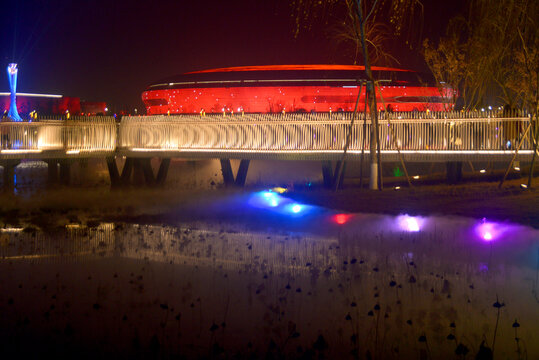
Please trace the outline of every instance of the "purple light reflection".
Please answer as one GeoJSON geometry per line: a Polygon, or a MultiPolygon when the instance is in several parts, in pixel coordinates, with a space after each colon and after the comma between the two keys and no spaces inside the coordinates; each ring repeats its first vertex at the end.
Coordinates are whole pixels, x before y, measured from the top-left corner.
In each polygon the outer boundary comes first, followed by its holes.
{"type": "Polygon", "coordinates": [[[419,217],[415,217],[407,215],[402,215],[397,217],[397,221],[401,229],[408,232],[419,232],[423,223],[423,219],[419,217]]]}
{"type": "Polygon", "coordinates": [[[480,223],[475,226],[474,231],[477,236],[481,239],[486,242],[490,242],[495,240],[499,238],[506,229],[500,224],[486,221],[484,218],[480,223]]]}

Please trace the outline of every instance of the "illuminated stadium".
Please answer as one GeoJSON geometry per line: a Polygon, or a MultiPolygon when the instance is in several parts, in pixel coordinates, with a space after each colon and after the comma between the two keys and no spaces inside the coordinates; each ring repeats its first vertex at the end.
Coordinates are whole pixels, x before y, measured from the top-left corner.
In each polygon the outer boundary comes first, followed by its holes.
{"type": "MultiPolygon", "coordinates": [[[[190,72],[151,84],[141,95],[149,115],[238,112],[253,113],[308,112],[353,111],[357,100],[358,92],[361,88],[360,109],[364,110],[365,96],[365,86],[360,85],[366,81],[364,66],[340,65],[274,65],[221,68],[190,72]]],[[[373,77],[378,81],[377,102],[379,109],[390,109],[394,111],[402,111],[447,110],[449,105],[446,97],[442,97],[434,82],[416,72],[410,70],[381,67],[372,67],[373,77]]]]}

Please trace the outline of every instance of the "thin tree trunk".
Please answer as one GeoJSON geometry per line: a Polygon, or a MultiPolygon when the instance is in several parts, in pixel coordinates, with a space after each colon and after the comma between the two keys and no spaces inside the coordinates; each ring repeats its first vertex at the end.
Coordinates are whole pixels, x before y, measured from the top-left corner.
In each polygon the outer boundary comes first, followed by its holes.
{"type": "Polygon", "coordinates": [[[349,146],[351,139],[352,130],[356,117],[363,85],[363,83],[360,83],[359,93],[358,93],[352,119],[350,125],[348,126],[348,130],[345,144],[342,157],[341,156],[341,161],[337,163],[337,168],[335,172],[335,178],[334,191],[338,190],[341,184],[341,175],[343,171],[346,156],[349,146]]]}
{"type": "Polygon", "coordinates": [[[531,121],[530,123],[526,129],[526,130],[520,141],[518,143],[514,153],[508,167],[505,172],[503,177],[500,182],[498,188],[502,187],[505,180],[510,171],[521,147],[525,138],[527,135],[532,125],[531,121]]]}
{"type": "MultiPolygon", "coordinates": [[[[535,127],[535,135],[532,135],[532,146],[533,152],[532,159],[530,167],[530,171],[528,179],[528,185],[527,183],[528,188],[532,188],[532,181],[534,174],[535,159],[536,159],[538,145],[539,139],[539,118],[536,112],[535,119],[535,123],[533,127],[531,128],[535,127]]],[[[533,121],[533,116],[532,118],[532,123],[533,121]]]]}
{"type": "Polygon", "coordinates": [[[376,95],[374,91],[374,82],[370,64],[368,51],[365,39],[365,21],[360,0],[358,0],[357,9],[360,22],[360,28],[361,40],[364,58],[365,71],[368,80],[366,90],[369,96],[369,108],[371,116],[370,156],[370,177],[369,188],[372,190],[376,190],[381,189],[379,182],[381,166],[379,158],[379,145],[378,122],[378,116],[376,102],[376,95]]]}
{"type": "Polygon", "coordinates": [[[362,140],[361,157],[360,164],[360,187],[362,190],[363,186],[363,178],[364,158],[364,154],[366,137],[367,121],[367,114],[368,96],[367,91],[365,96],[364,119],[363,125],[362,140]]]}

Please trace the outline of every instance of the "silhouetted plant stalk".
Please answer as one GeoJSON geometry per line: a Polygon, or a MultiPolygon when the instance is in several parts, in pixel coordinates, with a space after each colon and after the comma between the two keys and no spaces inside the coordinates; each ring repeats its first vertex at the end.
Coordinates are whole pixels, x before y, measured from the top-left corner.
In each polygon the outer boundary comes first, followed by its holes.
{"type": "Polygon", "coordinates": [[[521,357],[521,353],[520,346],[519,342],[520,340],[518,336],[518,327],[520,327],[520,325],[517,321],[517,319],[516,318],[512,326],[514,328],[515,334],[515,340],[517,349],[518,359],[522,358],[521,357]]]}
{"type": "Polygon", "coordinates": [[[493,338],[492,347],[492,353],[494,354],[495,343],[496,339],[497,331],[499,320],[501,309],[501,308],[506,305],[504,303],[500,303],[498,299],[498,295],[496,295],[497,300],[496,301],[493,305],[497,310],[497,314],[496,321],[493,338]]]}
{"type": "Polygon", "coordinates": [[[420,342],[425,343],[425,346],[427,354],[427,358],[431,358],[430,351],[426,335],[424,334],[418,338],[419,343],[420,342]]]}

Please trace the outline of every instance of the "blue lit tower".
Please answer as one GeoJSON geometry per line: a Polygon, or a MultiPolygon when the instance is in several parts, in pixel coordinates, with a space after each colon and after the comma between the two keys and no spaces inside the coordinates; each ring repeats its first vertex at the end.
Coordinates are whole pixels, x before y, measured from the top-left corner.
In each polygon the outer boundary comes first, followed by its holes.
{"type": "Polygon", "coordinates": [[[13,63],[10,63],[7,68],[7,72],[9,80],[11,93],[10,100],[10,107],[8,113],[8,117],[15,121],[22,121],[22,120],[17,111],[16,98],[17,72],[18,74],[17,64],[13,63]]]}

